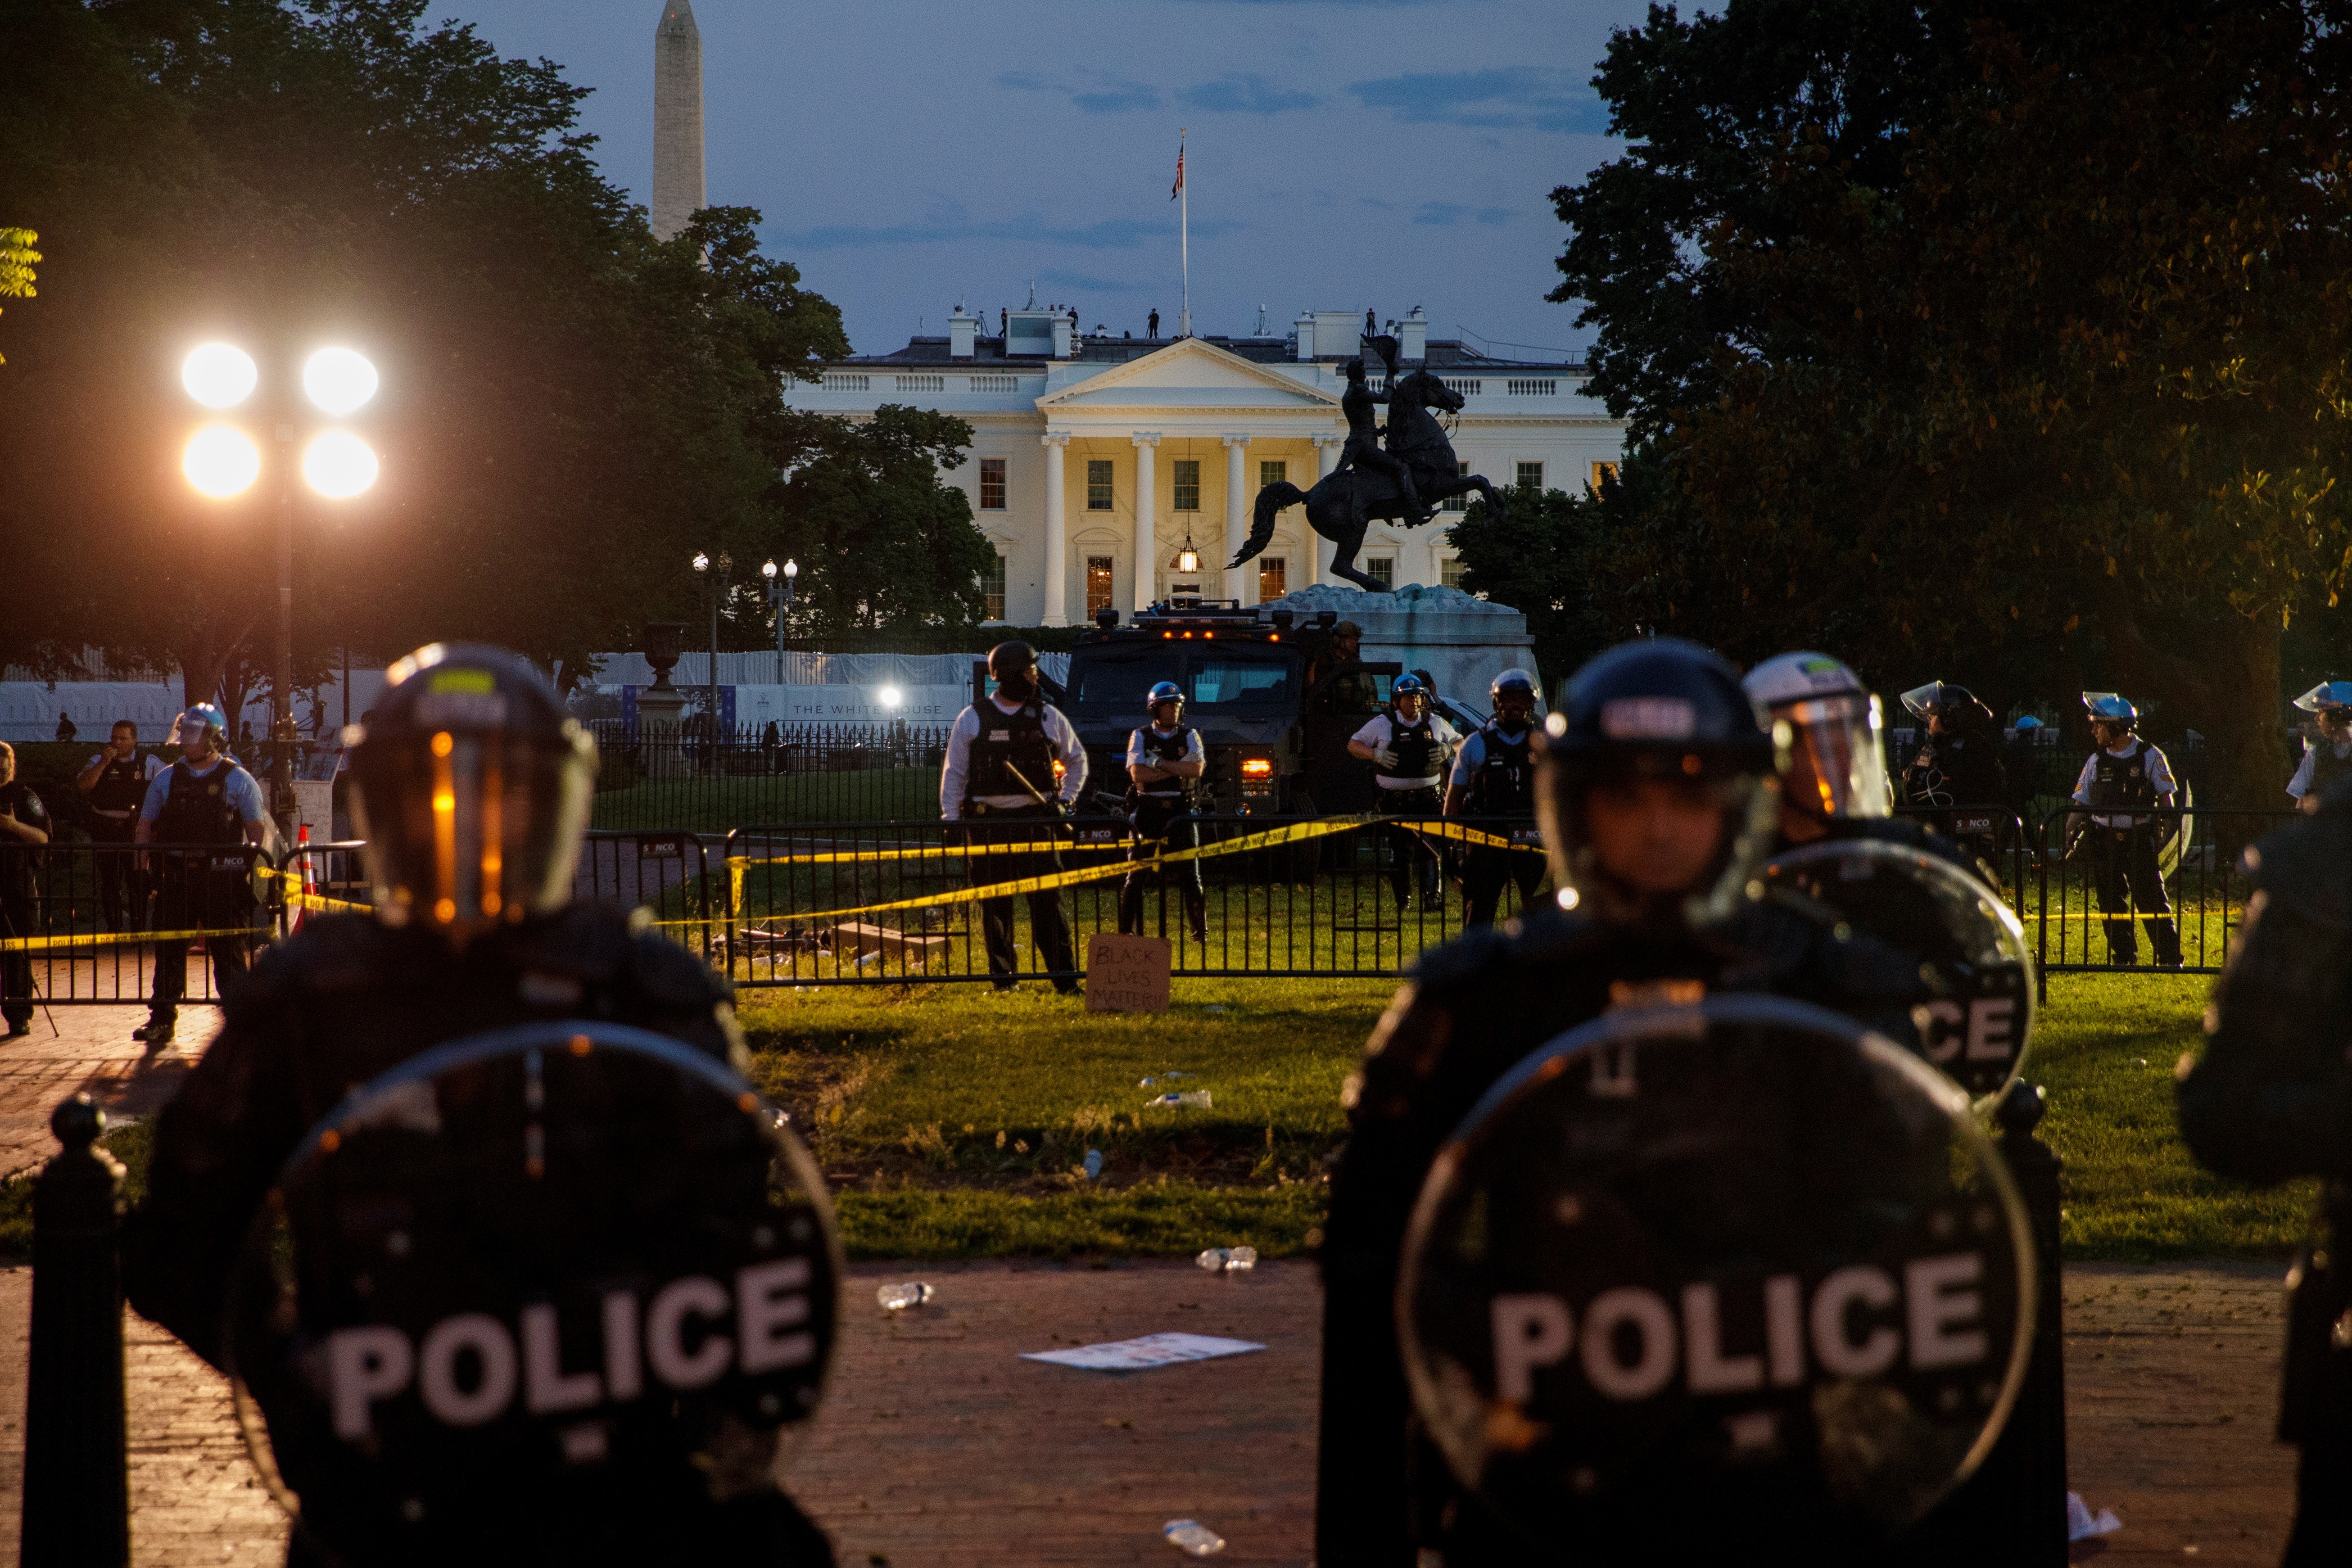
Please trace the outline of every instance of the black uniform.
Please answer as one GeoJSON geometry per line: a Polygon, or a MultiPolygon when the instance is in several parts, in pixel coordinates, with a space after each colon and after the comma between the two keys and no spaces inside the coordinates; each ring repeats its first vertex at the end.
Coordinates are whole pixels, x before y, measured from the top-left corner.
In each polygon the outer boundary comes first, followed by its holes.
{"type": "Polygon", "coordinates": [[[1996,861],[2000,832],[1961,831],[1958,823],[2009,812],[2010,791],[1998,733],[1980,731],[1929,736],[1901,777],[1905,805],[1914,808],[1932,808],[1925,820],[1962,845],[1970,856],[1996,861]]]}
{"type": "MultiPolygon", "coordinates": [[[[43,850],[11,836],[0,841],[0,937],[28,938],[39,935],[37,897],[39,863],[46,858],[43,850]]],[[[27,1026],[34,1012],[31,954],[24,950],[0,951],[0,1012],[12,1034],[27,1026]]],[[[0,786],[0,816],[54,835],[51,818],[37,794],[19,779],[0,786]]]]}
{"type": "MultiPolygon", "coordinates": [[[[108,755],[96,784],[86,795],[91,816],[91,839],[99,846],[129,846],[134,841],[137,820],[149,788],[148,758],[135,752],[129,761],[108,755]]],[[[124,848],[101,848],[94,855],[99,910],[103,929],[111,931],[140,929],[143,924],[146,880],[138,870],[133,855],[124,848]]]]}
{"type": "MultiPolygon", "coordinates": [[[[1188,928],[1196,942],[1205,943],[1205,893],[1201,861],[1196,859],[1157,871],[1139,864],[1157,849],[1173,852],[1199,847],[1198,823],[1189,819],[1195,802],[1195,780],[1167,776],[1147,784],[1131,784],[1127,797],[1131,833],[1128,859],[1138,863],[1122,882],[1118,913],[1120,932],[1139,935],[1145,929],[1143,904],[1147,879],[1164,885],[1171,878],[1182,897],[1188,928]]],[[[1161,735],[1152,724],[1134,731],[1133,740],[1149,755],[1166,764],[1182,762],[1192,752],[1197,731],[1182,725],[1171,735],[1161,735]]]]}
{"type": "MultiPolygon", "coordinates": [[[[633,1025],[676,1037],[740,1070],[748,1063],[731,1017],[731,985],[682,949],[606,908],[575,905],[555,914],[494,928],[457,951],[436,931],[388,928],[365,916],[312,916],[295,937],[268,952],[226,1003],[225,1027],[157,1121],[147,1198],[125,1227],[125,1288],[131,1303],[217,1365],[226,1284],[253,1215],[285,1160],[309,1128],[355,1087],[437,1044],[511,1024],[582,1016],[633,1025]]],[[[824,1538],[781,1494],[763,1489],[723,1504],[713,1503],[690,1453],[665,1473],[614,1479],[646,1489],[645,1524],[652,1542],[610,1542],[611,1552],[566,1561],[734,1560],[763,1563],[830,1563],[824,1538]]],[[[305,1515],[331,1536],[337,1500],[304,1497],[305,1515]]]]}
{"type": "Polygon", "coordinates": [[[2324,1179],[2317,1226],[2289,1277],[2293,1290],[2278,1436],[2301,1448],[2296,1525],[2284,1559],[2287,1568],[2341,1563],[2352,1542],[2352,1348],[2335,1334],[2352,1301],[2352,1263],[2341,1252],[2352,1240],[2352,791],[2338,788],[2312,817],[2268,835],[2246,854],[2247,868],[2257,888],[2230,966],[2217,989],[2204,1058],[2181,1076],[2177,1098],[2183,1137],[2201,1162],[2221,1175],[2266,1185],[2312,1174],[2324,1179]]]}
{"type": "MultiPolygon", "coordinates": [[[[2090,822],[2084,831],[2083,847],[2091,857],[2091,869],[2113,963],[2127,965],[2137,963],[2137,946],[2129,915],[2136,910],[2146,925],[2155,963],[2174,968],[2182,963],[2179,941],[2159,864],[2158,848],[2166,831],[2160,820],[2141,815],[2134,826],[2118,828],[2090,822]]],[[[2157,748],[2135,736],[2131,752],[2119,757],[2103,747],[2095,753],[2088,811],[2100,816],[2143,814],[2155,809],[2159,797],[2147,760],[2157,748]]]]}
{"type": "Polygon", "coordinates": [[[2352,777],[2352,756],[2337,756],[2334,743],[2324,735],[2309,746],[2313,755],[2313,771],[2307,784],[2305,798],[2321,798],[2331,786],[2343,778],[2352,777]]]}
{"type": "Polygon", "coordinates": [[[1516,884],[1523,908],[1531,900],[1546,872],[1545,861],[1524,829],[1534,822],[1532,728],[1509,735],[1492,720],[1475,734],[1481,752],[1480,766],[1471,774],[1463,805],[1465,816],[1486,819],[1477,825],[1483,832],[1528,838],[1530,847],[1507,849],[1492,846],[1471,846],[1462,854],[1460,877],[1465,902],[1464,927],[1492,925],[1506,884],[1516,884]]]}
{"type": "Polygon", "coordinates": [[[1777,894],[1748,901],[1724,924],[1697,933],[1612,926],[1544,902],[1508,925],[1468,932],[1426,955],[1372,1036],[1360,1070],[1343,1089],[1351,1134],[1335,1166],[1321,1261],[1326,1294],[1316,1557],[1325,1568],[1412,1567],[1417,1545],[1441,1547],[1453,1568],[1549,1560],[1460,1490],[1412,1418],[1396,1338],[1393,1301],[1403,1233],[1436,1151],[1485,1090],[1531,1050],[1609,1008],[1614,986],[1696,980],[1714,991],[1769,991],[1845,1011],[1901,1042],[1915,1038],[1907,1012],[1923,993],[1914,967],[1868,937],[1836,938],[1832,917],[1804,901],[1777,894]]]}
{"type": "MultiPolygon", "coordinates": [[[[251,915],[255,903],[244,823],[226,790],[233,774],[243,770],[232,760],[222,757],[209,772],[198,774],[183,760],[167,772],[168,793],[150,834],[153,845],[236,847],[236,852],[209,855],[193,850],[155,852],[156,929],[163,931],[197,930],[218,933],[205,938],[216,984],[247,969],[251,915]]],[[[150,1010],[153,1021],[169,1026],[184,994],[188,937],[156,941],[150,1010]]]]}
{"type": "MultiPolygon", "coordinates": [[[[1055,752],[1044,728],[1045,700],[1036,695],[1009,716],[992,700],[975,705],[981,727],[970,744],[961,816],[965,822],[982,824],[967,830],[967,843],[1035,843],[1036,852],[983,856],[971,861],[973,878],[982,884],[1049,876],[1063,869],[1054,829],[1043,825],[1059,820],[1058,810],[1035,803],[1014,807],[991,806],[978,797],[1019,795],[1034,792],[1053,799],[1055,752]]],[[[1069,974],[1076,971],[1074,944],[1058,889],[1025,894],[1039,958],[1047,970],[1069,974]]],[[[1000,989],[1011,989],[1019,968],[1014,942],[1014,902],[1010,896],[980,900],[986,963],[1000,989]]],[[[1076,981],[1066,978],[1054,982],[1059,991],[1075,992],[1076,981]]]]}

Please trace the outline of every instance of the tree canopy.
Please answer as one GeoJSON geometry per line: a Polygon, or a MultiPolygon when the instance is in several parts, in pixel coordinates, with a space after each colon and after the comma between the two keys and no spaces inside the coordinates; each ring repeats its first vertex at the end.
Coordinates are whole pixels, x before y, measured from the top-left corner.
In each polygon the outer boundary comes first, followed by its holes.
{"type": "MultiPolygon", "coordinates": [[[[308,419],[296,391],[300,359],[319,342],[347,342],[378,363],[383,392],[348,422],[383,455],[382,480],[360,500],[328,503],[297,487],[298,664],[321,668],[346,643],[383,658],[434,637],[489,637],[566,670],[597,649],[635,646],[643,621],[688,610],[694,551],[792,549],[812,511],[796,498],[840,462],[843,488],[879,471],[870,432],[787,409],[784,386],[849,351],[836,310],[758,247],[756,211],[713,207],[667,244],[594,166],[573,116],[582,95],[552,62],[505,59],[465,26],[426,26],[425,0],[21,0],[0,14],[0,190],[45,250],[39,302],[7,313],[0,384],[0,531],[13,542],[11,615],[0,620],[0,661],[41,666],[88,642],[181,666],[191,692],[209,692],[251,637],[270,636],[279,454],[267,439],[264,479],[235,501],[205,501],[178,475],[180,447],[205,417],[176,384],[182,355],[214,337],[245,346],[262,369],[257,398],[229,416],[257,434],[308,419]]],[[[892,440],[891,504],[940,514],[890,542],[932,549],[931,575],[960,570],[982,536],[958,537],[935,470],[917,478],[911,455],[952,456],[945,427],[892,440]]],[[[877,613],[955,616],[971,595],[907,593],[877,613]]],[[[850,565],[831,562],[803,584],[824,614],[850,565]]]]}
{"type": "Polygon", "coordinates": [[[1577,289],[1612,256],[1635,258],[1589,306],[1612,405],[1634,413],[1643,439],[1580,563],[1622,616],[1708,640],[1746,659],[1810,645],[1849,658],[1884,687],[1939,676],[1989,688],[1998,700],[2063,700],[2093,680],[2123,688],[2213,740],[2234,798],[2266,805],[2287,772],[2280,705],[2280,629],[2299,612],[2335,602],[2352,551],[2337,481],[2346,459],[2352,318],[2347,297],[2345,16],[2326,4],[2101,0],[2011,16],[1954,7],[1730,5],[1721,24],[1662,12],[1618,40],[1600,78],[1653,142],[1557,200],[1576,231],[1560,263],[1577,289]],[[1794,11],[1902,47],[1824,52],[1826,83],[1742,47],[1763,17],[1794,11]],[[1700,142],[1709,125],[1734,125],[1719,189],[1700,142]],[[1678,59],[1688,76],[1659,120],[1657,70],[1678,59]],[[1864,102],[1885,112],[1815,117],[1811,107],[1864,102]]]}

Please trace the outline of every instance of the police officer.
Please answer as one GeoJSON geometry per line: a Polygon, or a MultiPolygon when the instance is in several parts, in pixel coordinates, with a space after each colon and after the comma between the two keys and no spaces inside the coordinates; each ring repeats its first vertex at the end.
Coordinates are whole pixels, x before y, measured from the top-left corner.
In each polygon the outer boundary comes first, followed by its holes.
{"type": "Polygon", "coordinates": [[[2315,811],[2327,788],[2339,779],[2352,773],[2352,680],[2326,680],[2294,700],[2295,707],[2315,715],[2320,738],[2308,744],[2296,771],[2285,789],[2302,811],[2315,811]]]}
{"type": "Polygon", "coordinates": [[[1144,932],[1143,900],[1147,878],[1162,883],[1172,875],[1183,900],[1188,928],[1195,942],[1206,944],[1204,886],[1199,859],[1154,872],[1143,864],[1153,852],[1195,848],[1199,842],[1197,825],[1185,819],[1194,807],[1194,792],[1205,768],[1205,749],[1198,729],[1182,724],[1183,694],[1173,681],[1160,681],[1148,694],[1149,722],[1132,731],[1125,759],[1130,784],[1126,801],[1131,830],[1129,858],[1133,866],[1121,886],[1118,918],[1122,934],[1144,932]]]}
{"type": "Polygon", "coordinates": [[[105,931],[137,930],[143,924],[145,885],[127,847],[134,841],[136,823],[152,783],[165,768],[159,756],[140,754],[136,724],[126,719],[114,721],[107,749],[93,756],[75,781],[92,817],[91,836],[94,844],[123,847],[100,850],[94,855],[99,910],[105,931]]]}
{"type": "MultiPolygon", "coordinates": [[[[48,813],[37,794],[16,778],[15,749],[0,742],[0,938],[27,939],[37,935],[36,895],[38,882],[33,849],[50,841],[53,830],[48,813]]],[[[34,1009],[31,956],[26,950],[0,950],[0,1016],[6,1026],[0,1037],[12,1040],[28,1033],[34,1009]]]]}
{"type": "Polygon", "coordinates": [[[2097,747],[2083,766],[2072,799],[2084,809],[2069,813],[2064,832],[2069,847],[2087,847],[2113,965],[2130,966],[2137,963],[2137,946],[2128,912],[2136,907],[2147,925],[2153,960],[2158,967],[2179,968],[2182,962],[2179,938],[2158,858],[2165,820],[2144,813],[2175,805],[2177,784],[2163,751],[2134,733],[2138,718],[2135,705],[2116,693],[2083,693],[2097,747]]]}
{"type": "Polygon", "coordinates": [[[2242,864],[2253,886],[2226,971],[2216,990],[2202,1058],[2184,1053],[2177,1067],[2179,1119],[2185,1141],[2202,1163],[2224,1177],[2265,1185],[2310,1175],[2323,1180],[2314,1228],[2288,1275],[2292,1293],[2278,1436],[2300,1447],[2295,1521],[2284,1560],[2287,1568],[2342,1563],[2352,1532],[2352,1352],[2344,1328],[2352,1290],[2352,1012],[2346,1005],[2345,978],[2352,970],[2352,795],[2339,787],[2316,804],[2312,816],[2273,832],[2246,851],[2242,864]]]}
{"type": "MultiPolygon", "coordinates": [[[[184,711],[175,728],[184,756],[150,783],[132,837],[140,845],[236,847],[266,845],[270,830],[263,792],[254,777],[223,751],[226,718],[214,703],[201,702],[184,711]]],[[[206,952],[218,983],[245,972],[247,962],[247,925],[254,902],[248,856],[166,848],[148,858],[157,896],[155,915],[158,931],[205,930],[206,952]]],[[[177,1005],[184,993],[188,936],[159,938],[154,946],[149,1022],[132,1034],[153,1052],[174,1037],[177,1005]]]]}
{"type": "Polygon", "coordinates": [[[1978,807],[1984,813],[2008,810],[2010,792],[2000,754],[2000,740],[1991,710],[1965,687],[1937,680],[1901,694],[1904,707],[1925,722],[1927,737],[1902,775],[1903,803],[1915,808],[1935,808],[1929,824],[1956,838],[1971,856],[1992,859],[1997,848],[1997,834],[1959,833],[1952,807],[1978,807]]]}
{"type": "MultiPolygon", "coordinates": [[[[970,864],[978,885],[1047,876],[1062,869],[1052,828],[1084,788],[1087,771],[1087,754],[1070,721],[1043,698],[1034,649],[1024,641],[1007,641],[991,649],[987,668],[997,687],[991,696],[960,713],[946,746],[940,793],[943,820],[977,824],[967,837],[971,844],[1037,843],[1035,851],[976,857],[970,864]],[[1057,790],[1053,770],[1057,759],[1065,770],[1057,790]]],[[[1033,937],[1057,991],[1068,995],[1077,990],[1072,938],[1057,888],[1027,894],[1033,937]]],[[[1015,990],[1014,901],[1007,896],[981,900],[986,962],[999,992],[1015,990]]]]}
{"type": "Polygon", "coordinates": [[[1453,1485],[1440,1458],[1413,1427],[1395,1335],[1394,1290],[1402,1234],[1436,1150],[1488,1087],[1531,1049],[1615,1005],[1726,990],[1766,990],[1832,1005],[1906,1041],[1919,983],[1915,965],[1865,936],[1842,933],[1826,912],[1766,889],[1755,875],[1772,836],[1777,792],[1775,744],[1733,668],[1699,647],[1665,637],[1622,645],[1592,659],[1572,679],[1568,706],[1547,720],[1537,754],[1536,805],[1557,893],[1506,925],[1472,931],[1426,953],[1374,1031],[1360,1068],[1342,1089],[1351,1136],[1335,1163],[1321,1262],[1327,1291],[1316,1556],[1325,1568],[1412,1567],[1417,1547],[1436,1548],[1452,1568],[1537,1560],[1533,1551],[1453,1485]]]}
{"type": "MultiPolygon", "coordinates": [[[[1375,783],[1381,792],[1380,813],[1391,818],[1428,818],[1439,815],[1442,803],[1440,787],[1448,762],[1461,738],[1444,720],[1432,712],[1426,689],[1417,677],[1402,674],[1392,682],[1390,706],[1367,722],[1348,742],[1350,754],[1375,764],[1375,783]]],[[[1424,910],[1439,903],[1439,858],[1426,841],[1410,828],[1390,827],[1391,858],[1391,880],[1400,911],[1406,908],[1416,886],[1424,910]]]]}
{"type": "MultiPolygon", "coordinates": [[[[226,1283],[254,1213],[295,1144],[346,1092],[435,1045],[508,1025],[578,1016],[614,1021],[667,1035],[740,1070],[749,1065],[724,978],[632,916],[572,899],[595,771],[594,745],[527,662],[502,648],[434,644],[393,665],[373,721],[352,740],[352,796],[373,891],[373,915],[311,914],[293,938],[270,949],[228,1000],[224,1028],[156,1123],[148,1196],[125,1229],[123,1278],[131,1301],[217,1365],[226,1283]]],[[[643,1559],[830,1563],[824,1538],[764,1477],[776,1436],[730,1418],[646,1475],[614,1475],[612,1485],[645,1491],[643,1559]]],[[[339,1500],[304,1496],[304,1520],[331,1536],[339,1500]]]]}
{"type": "MultiPolygon", "coordinates": [[[[1442,809],[1444,816],[1496,819],[1482,825],[1485,831],[1518,839],[1530,837],[1518,826],[1533,821],[1533,718],[1536,698],[1533,677],[1522,668],[1502,670],[1490,684],[1491,720],[1463,742],[1455,755],[1442,809]]],[[[1521,848],[1473,844],[1461,859],[1465,928],[1492,924],[1507,881],[1517,885],[1523,908],[1532,900],[1544,874],[1544,863],[1532,844],[1521,848]]]]}

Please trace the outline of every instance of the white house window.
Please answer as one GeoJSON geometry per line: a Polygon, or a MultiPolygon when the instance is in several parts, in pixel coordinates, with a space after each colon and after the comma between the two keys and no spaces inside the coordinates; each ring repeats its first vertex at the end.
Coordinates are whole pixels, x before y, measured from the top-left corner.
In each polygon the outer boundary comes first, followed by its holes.
{"type": "Polygon", "coordinates": [[[1261,460],[1259,482],[1261,489],[1286,481],[1286,460],[1261,460]]]}
{"type": "Polygon", "coordinates": [[[1393,555],[1366,556],[1361,563],[1363,572],[1378,582],[1382,592],[1392,591],[1394,586],[1395,560],[1393,555]]]}
{"type": "Polygon", "coordinates": [[[1259,571],[1259,599],[1261,603],[1272,602],[1286,595],[1286,559],[1282,557],[1262,557],[1259,571]]]}
{"type": "Polygon", "coordinates": [[[1539,490],[1544,487],[1544,465],[1541,461],[1532,462],[1522,461],[1516,464],[1516,484],[1521,488],[1529,488],[1539,490]]]}
{"type": "Polygon", "coordinates": [[[1114,509],[1114,487],[1113,462],[1108,459],[1089,459],[1087,464],[1087,508],[1092,510],[1110,510],[1114,509]]]}
{"type": "MultiPolygon", "coordinates": [[[[1447,497],[1441,504],[1443,510],[1449,512],[1466,512],[1469,500],[1468,492],[1447,497]]],[[[1466,477],[1472,472],[1468,461],[1460,461],[1458,465],[1458,477],[1466,477]]]]}
{"type": "Polygon", "coordinates": [[[1600,490],[1605,479],[1613,482],[1619,479],[1619,466],[1616,462],[1596,461],[1591,465],[1591,484],[1596,493],[1600,490]]]}
{"type": "Polygon", "coordinates": [[[1178,458],[1171,461],[1171,473],[1173,495],[1172,510],[1181,512],[1199,510],[1201,488],[1200,474],[1201,465],[1198,459],[1178,458]]]}
{"type": "Polygon", "coordinates": [[[1113,605],[1113,558],[1107,556],[1088,556],[1086,561],[1086,592],[1087,612],[1089,619],[1113,605]]]}
{"type": "Polygon", "coordinates": [[[1465,567],[1458,558],[1447,557],[1439,562],[1442,586],[1457,590],[1464,590],[1465,567]]]}
{"type": "Polygon", "coordinates": [[[1006,459],[983,458],[980,461],[980,509],[989,510],[1001,510],[1006,508],[1006,459]]]}
{"type": "Polygon", "coordinates": [[[992,563],[981,574],[979,580],[984,596],[984,618],[991,621],[1004,620],[1006,583],[1006,562],[1002,553],[992,555],[992,563]]]}

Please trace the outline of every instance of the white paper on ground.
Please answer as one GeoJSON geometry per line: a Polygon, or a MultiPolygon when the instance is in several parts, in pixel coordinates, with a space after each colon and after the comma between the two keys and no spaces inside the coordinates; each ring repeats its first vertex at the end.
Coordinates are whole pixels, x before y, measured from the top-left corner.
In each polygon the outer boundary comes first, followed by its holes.
{"type": "Polygon", "coordinates": [[[1114,1372],[1142,1370],[1264,1350],[1263,1343],[1185,1332],[1169,1332],[1044,1352],[1021,1352],[1021,1358],[1084,1369],[1114,1372]]]}
{"type": "Polygon", "coordinates": [[[2115,1533],[2122,1528],[2122,1522],[2112,1509],[2102,1509],[2095,1518],[2079,1495],[2069,1490],[2067,1497],[2068,1540],[2072,1542],[2115,1533]]]}

